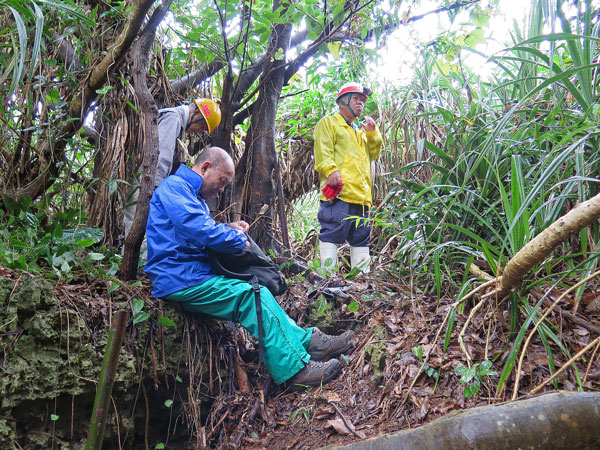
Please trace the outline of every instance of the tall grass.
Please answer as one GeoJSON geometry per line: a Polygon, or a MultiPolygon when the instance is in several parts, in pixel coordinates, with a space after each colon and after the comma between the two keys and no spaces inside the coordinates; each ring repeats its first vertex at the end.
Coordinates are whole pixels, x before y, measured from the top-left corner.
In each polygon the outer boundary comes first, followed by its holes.
{"type": "MultiPolygon", "coordinates": [[[[394,256],[399,266],[408,267],[439,294],[449,287],[456,293],[471,279],[467,276],[469,265],[476,264],[492,275],[501,274],[502,268],[526,243],[580,201],[588,199],[598,191],[598,117],[595,49],[598,38],[598,26],[592,23],[591,2],[586,1],[577,19],[567,20],[561,3],[535,2],[529,31],[514,30],[519,42],[490,59],[498,67],[493,81],[478,80],[473,74],[468,78],[472,101],[465,101],[464,91],[449,87],[468,83],[461,74],[444,75],[430,70],[426,93],[418,90],[424,86],[418,81],[405,91],[402,120],[412,115],[412,125],[419,126],[418,119],[426,119],[438,131],[443,129],[443,139],[429,139],[425,132],[413,147],[415,156],[396,171],[391,191],[384,199],[376,217],[379,226],[378,247],[395,249],[394,256]],[[561,24],[561,30],[548,35],[541,35],[545,22],[561,24]],[[433,96],[438,100],[434,103],[422,100],[433,96]]],[[[552,258],[533,270],[522,290],[511,297],[511,331],[516,332],[497,389],[502,390],[513,368],[525,331],[531,322],[538,320],[541,301],[531,306],[526,290],[537,285],[545,290],[573,284],[593,272],[598,264],[597,254],[598,230],[594,227],[582,232],[554,252],[552,258]]],[[[549,323],[539,328],[539,336],[548,354],[550,369],[554,371],[553,347],[568,356],[567,346],[562,343],[556,329],[549,323]]],[[[406,122],[387,127],[405,135],[386,136],[388,140],[403,141],[407,146],[419,132],[407,130],[406,122]]],[[[580,298],[586,285],[577,290],[580,298]]],[[[423,67],[432,67],[427,59],[423,67]]]]}

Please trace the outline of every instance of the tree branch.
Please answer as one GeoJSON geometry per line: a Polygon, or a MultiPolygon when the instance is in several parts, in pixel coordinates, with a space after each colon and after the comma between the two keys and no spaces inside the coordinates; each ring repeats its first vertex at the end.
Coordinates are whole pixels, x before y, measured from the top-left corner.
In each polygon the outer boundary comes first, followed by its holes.
{"type": "Polygon", "coordinates": [[[196,71],[179,79],[171,81],[171,87],[178,95],[185,95],[186,93],[206,79],[212,76],[221,70],[225,65],[222,61],[214,60],[205,64],[196,71]]]}
{"type": "Polygon", "coordinates": [[[74,134],[81,128],[83,118],[89,109],[92,102],[97,96],[96,91],[102,87],[108,79],[110,73],[114,71],[129,49],[139,30],[148,11],[153,4],[153,0],[135,0],[130,11],[126,25],[111,47],[102,61],[92,68],[86,84],[82,92],[71,104],[70,116],[75,120],[69,121],[57,134],[51,149],[49,144],[44,156],[49,163],[31,183],[15,191],[9,193],[11,197],[26,196],[36,198],[43,194],[59,175],[62,166],[58,163],[63,160],[66,143],[67,139],[74,134]]]}

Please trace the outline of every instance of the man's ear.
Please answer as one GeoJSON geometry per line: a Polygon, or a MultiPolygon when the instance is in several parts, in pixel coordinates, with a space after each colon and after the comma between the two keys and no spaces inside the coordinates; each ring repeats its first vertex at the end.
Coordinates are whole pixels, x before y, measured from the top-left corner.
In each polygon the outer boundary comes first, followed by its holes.
{"type": "Polygon", "coordinates": [[[206,161],[202,163],[200,167],[200,175],[204,175],[208,169],[210,169],[213,165],[211,161],[206,161]]]}

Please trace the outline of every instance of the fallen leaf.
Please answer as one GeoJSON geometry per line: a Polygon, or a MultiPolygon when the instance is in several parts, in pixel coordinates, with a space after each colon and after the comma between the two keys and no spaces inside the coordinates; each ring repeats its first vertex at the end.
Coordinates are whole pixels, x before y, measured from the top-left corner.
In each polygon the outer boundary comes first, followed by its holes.
{"type": "Polygon", "coordinates": [[[337,402],[341,401],[341,399],[337,392],[327,390],[322,393],[321,396],[324,400],[335,402],[337,402]]]}
{"type": "Polygon", "coordinates": [[[332,428],[339,434],[343,435],[347,435],[351,433],[351,432],[340,418],[338,418],[333,420],[329,420],[326,425],[326,428],[332,428]]]}
{"type": "Polygon", "coordinates": [[[318,420],[320,419],[324,419],[335,413],[335,412],[334,408],[330,405],[326,405],[328,406],[321,407],[317,409],[314,413],[313,418],[318,420]]]}

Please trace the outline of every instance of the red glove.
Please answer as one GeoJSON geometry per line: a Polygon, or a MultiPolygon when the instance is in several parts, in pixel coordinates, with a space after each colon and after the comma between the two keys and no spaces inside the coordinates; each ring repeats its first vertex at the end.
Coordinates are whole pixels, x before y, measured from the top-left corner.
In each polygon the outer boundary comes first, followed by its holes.
{"type": "Polygon", "coordinates": [[[322,189],[323,194],[328,200],[332,200],[336,198],[342,189],[343,185],[344,184],[341,184],[336,188],[331,187],[328,183],[322,189]]]}

